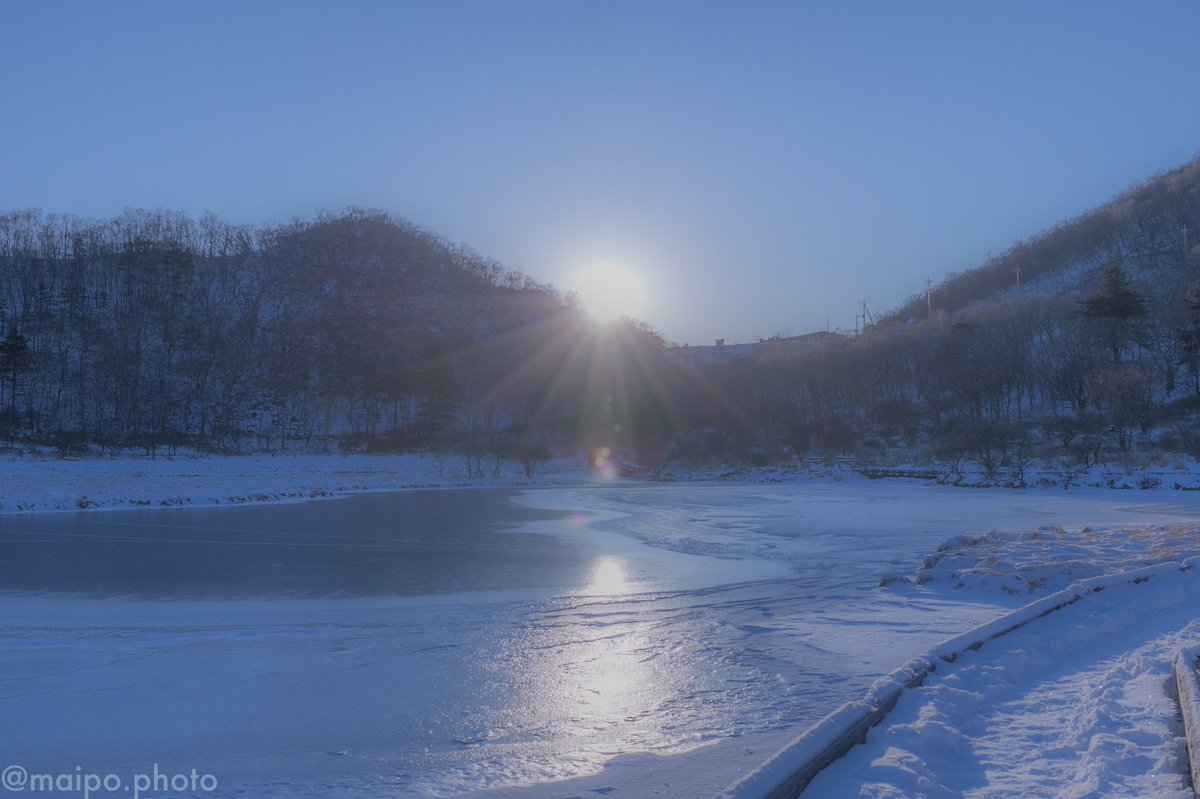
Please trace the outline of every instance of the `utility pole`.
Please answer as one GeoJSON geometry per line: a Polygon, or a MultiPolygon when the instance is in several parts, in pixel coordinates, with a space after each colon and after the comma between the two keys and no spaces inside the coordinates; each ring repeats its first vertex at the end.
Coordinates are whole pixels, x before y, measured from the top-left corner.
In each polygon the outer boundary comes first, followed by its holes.
{"type": "Polygon", "coordinates": [[[927,278],[927,316],[931,316],[931,278],[927,278]]]}
{"type": "Polygon", "coordinates": [[[1020,280],[1021,268],[1019,266],[1012,270],[1016,276],[1016,284],[1019,292],[1020,288],[1020,280]]]}
{"type": "Polygon", "coordinates": [[[874,321],[871,316],[867,307],[867,302],[864,298],[862,301],[862,311],[863,327],[864,331],[869,319],[872,325],[874,321]]]}

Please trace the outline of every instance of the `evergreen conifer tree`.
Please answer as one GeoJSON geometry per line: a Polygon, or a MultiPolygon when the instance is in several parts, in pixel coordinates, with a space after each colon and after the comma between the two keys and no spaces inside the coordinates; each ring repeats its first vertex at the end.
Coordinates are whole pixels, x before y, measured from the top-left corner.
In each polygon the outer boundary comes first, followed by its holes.
{"type": "Polygon", "coordinates": [[[1085,315],[1098,318],[1126,320],[1146,314],[1146,307],[1140,295],[1131,288],[1129,277],[1117,262],[1112,262],[1103,268],[1095,294],[1083,302],[1085,315]]]}
{"type": "Polygon", "coordinates": [[[1102,334],[1107,340],[1114,364],[1120,364],[1123,341],[1131,336],[1130,326],[1132,320],[1145,314],[1147,309],[1142,298],[1131,286],[1129,277],[1119,263],[1114,260],[1102,269],[1096,291],[1092,296],[1082,301],[1084,315],[1099,321],[1102,334]]]}

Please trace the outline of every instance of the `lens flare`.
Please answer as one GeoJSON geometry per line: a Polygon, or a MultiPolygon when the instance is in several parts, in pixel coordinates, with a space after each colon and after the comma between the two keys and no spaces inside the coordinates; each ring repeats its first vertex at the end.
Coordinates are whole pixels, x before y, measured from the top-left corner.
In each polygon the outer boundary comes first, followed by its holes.
{"type": "Polygon", "coordinates": [[[611,481],[616,479],[619,475],[619,470],[613,456],[613,451],[608,447],[602,447],[593,453],[592,463],[594,467],[595,474],[603,481],[611,481]]]}

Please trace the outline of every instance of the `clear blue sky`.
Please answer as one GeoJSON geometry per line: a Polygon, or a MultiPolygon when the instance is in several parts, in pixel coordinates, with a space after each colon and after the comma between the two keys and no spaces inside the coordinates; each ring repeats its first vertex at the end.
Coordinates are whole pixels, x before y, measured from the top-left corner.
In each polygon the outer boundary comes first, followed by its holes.
{"type": "Polygon", "coordinates": [[[264,223],[352,205],[385,209],[560,287],[592,259],[613,259],[639,271],[647,287],[646,320],[674,341],[746,340],[778,333],[853,326],[859,299],[881,312],[953,271],[958,271],[1199,152],[1200,2],[689,2],[592,0],[441,2],[75,2],[0,0],[0,210],[29,207],[103,218],[130,206],[208,212],[237,222],[264,223]]]}

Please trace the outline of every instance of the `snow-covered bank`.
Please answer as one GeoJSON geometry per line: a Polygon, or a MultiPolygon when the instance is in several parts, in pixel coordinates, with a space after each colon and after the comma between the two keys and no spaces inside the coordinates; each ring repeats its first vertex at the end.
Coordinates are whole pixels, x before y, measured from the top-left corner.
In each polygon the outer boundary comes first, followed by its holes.
{"type": "MultiPolygon", "coordinates": [[[[236,505],[311,500],[367,491],[479,487],[544,487],[603,483],[590,472],[586,453],[546,462],[529,478],[515,461],[502,463],[495,478],[472,476],[464,459],[451,454],[363,455],[242,455],[220,456],[184,453],[171,457],[149,457],[127,452],[111,457],[58,458],[50,454],[0,455],[0,513],[62,511],[131,507],[236,505]]],[[[1046,496],[1064,493],[1048,479],[1028,489],[947,486],[915,478],[872,480],[850,463],[794,463],[783,466],[725,468],[670,468],[656,485],[732,484],[737,485],[887,484],[901,490],[915,485],[934,490],[957,488],[971,492],[982,490],[1046,496]]],[[[1117,477],[1098,467],[1069,491],[1071,497],[1103,494],[1130,504],[1195,504],[1200,498],[1200,477],[1181,460],[1180,471],[1117,477]],[[1132,486],[1143,486],[1143,490],[1123,491],[1132,486]],[[1174,491],[1176,484],[1189,490],[1174,491]]],[[[921,470],[902,470],[894,474],[915,474],[921,470]]]]}
{"type": "MultiPolygon", "coordinates": [[[[0,456],[0,512],[52,511],[128,507],[231,505],[316,499],[363,491],[417,489],[475,486],[515,486],[531,484],[517,464],[505,464],[498,479],[468,478],[465,463],[453,456],[415,454],[390,456],[334,455],[130,457],[67,459],[32,456],[0,456]]],[[[547,464],[534,478],[539,485],[574,483],[586,479],[586,469],[577,461],[561,460],[547,464]]]]}
{"type": "Polygon", "coordinates": [[[1195,601],[1200,589],[1200,577],[1194,569],[1161,571],[1148,581],[1114,585],[1084,598],[938,668],[923,684],[904,693],[882,725],[868,732],[866,741],[819,774],[805,791],[804,797],[905,797],[909,799],[952,797],[1172,797],[1190,799],[1181,735],[1169,689],[1172,659],[1181,646],[1194,644],[1200,635],[1200,618],[1195,601]]]}
{"type": "Polygon", "coordinates": [[[1200,527],[1195,523],[1158,524],[1154,525],[1130,524],[1114,525],[1110,523],[1068,528],[1061,525],[1044,526],[1031,530],[990,531],[982,535],[962,535],[953,537],[940,545],[937,552],[926,558],[915,574],[891,573],[884,579],[988,592],[998,592],[1015,596],[1036,596],[1061,589],[1071,582],[1137,567],[1172,561],[1183,561],[1200,553],[1200,527]]]}
{"type": "Polygon", "coordinates": [[[1043,621],[1052,615],[1099,592],[1128,585],[1138,585],[1160,577],[1191,570],[1194,564],[1162,563],[1128,572],[1081,580],[1064,589],[947,640],[875,683],[862,699],[847,703],[823,719],[757,769],[730,788],[725,795],[731,799],[779,799],[797,794],[823,769],[842,757],[876,725],[883,721],[905,692],[922,686],[930,676],[968,654],[986,646],[992,648],[1004,646],[1003,638],[1033,623],[1052,628],[1058,617],[1043,621]]]}

